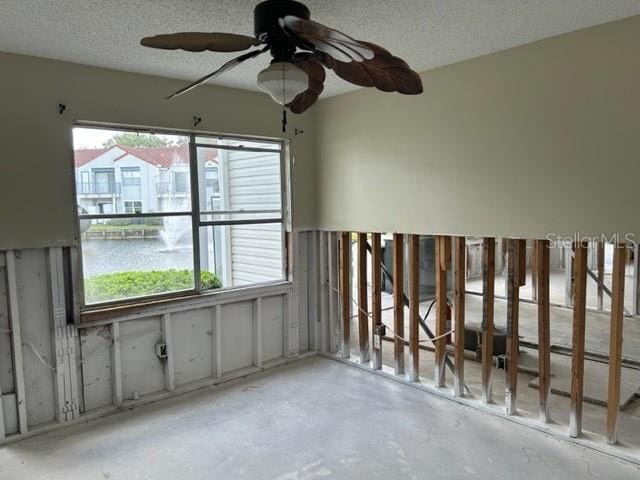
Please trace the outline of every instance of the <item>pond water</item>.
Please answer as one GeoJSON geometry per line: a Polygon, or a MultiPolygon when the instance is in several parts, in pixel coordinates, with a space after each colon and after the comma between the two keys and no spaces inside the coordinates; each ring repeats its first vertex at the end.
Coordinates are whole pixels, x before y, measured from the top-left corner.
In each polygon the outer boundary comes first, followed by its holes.
{"type": "Polygon", "coordinates": [[[193,269],[193,252],[190,242],[181,242],[171,250],[167,250],[164,242],[160,240],[143,240],[133,239],[131,240],[86,240],[82,241],[83,266],[85,279],[96,275],[118,272],[138,270],[142,271],[176,269],[193,269]]]}

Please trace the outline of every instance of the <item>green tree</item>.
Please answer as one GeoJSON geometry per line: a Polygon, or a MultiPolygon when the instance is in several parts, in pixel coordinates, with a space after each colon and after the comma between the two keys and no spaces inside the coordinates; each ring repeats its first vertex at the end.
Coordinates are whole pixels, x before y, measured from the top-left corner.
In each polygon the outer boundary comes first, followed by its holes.
{"type": "Polygon", "coordinates": [[[119,145],[133,147],[167,147],[180,145],[183,141],[173,141],[169,140],[164,137],[145,133],[128,132],[126,133],[120,133],[116,134],[110,139],[103,143],[104,148],[108,148],[115,145],[119,145]]]}

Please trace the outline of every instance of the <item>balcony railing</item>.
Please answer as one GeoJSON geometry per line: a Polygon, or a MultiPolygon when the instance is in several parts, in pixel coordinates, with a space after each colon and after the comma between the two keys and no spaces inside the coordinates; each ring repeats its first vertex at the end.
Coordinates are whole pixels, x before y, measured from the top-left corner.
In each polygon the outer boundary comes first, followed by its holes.
{"type": "Polygon", "coordinates": [[[114,182],[77,182],[76,187],[77,195],[83,195],[87,196],[96,195],[121,195],[121,184],[114,182]]]}
{"type": "Polygon", "coordinates": [[[186,195],[190,192],[188,186],[184,185],[177,184],[170,182],[160,182],[156,184],[156,189],[157,195],[186,195]]]}

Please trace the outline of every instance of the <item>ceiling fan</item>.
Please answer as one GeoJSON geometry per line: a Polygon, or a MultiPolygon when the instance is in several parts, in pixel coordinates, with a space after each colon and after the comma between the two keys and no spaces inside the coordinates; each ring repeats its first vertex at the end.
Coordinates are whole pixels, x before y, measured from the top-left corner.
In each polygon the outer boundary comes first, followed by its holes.
{"type": "Polygon", "coordinates": [[[310,11],[304,4],[293,0],[265,0],[254,8],[254,22],[255,38],[238,34],[189,32],[159,35],[143,38],[141,44],[148,47],[173,50],[231,52],[251,50],[227,62],[219,68],[172,94],[167,99],[173,98],[197,87],[250,59],[269,51],[272,57],[270,65],[258,74],[257,82],[260,89],[270,94],[274,101],[296,114],[304,112],[316,102],[323,89],[326,68],[331,69],[342,79],[361,87],[374,87],[385,92],[397,92],[410,95],[422,93],[423,89],[419,75],[411,69],[405,61],[393,55],[383,48],[370,42],[358,41],[340,32],[310,20],[310,11]]]}

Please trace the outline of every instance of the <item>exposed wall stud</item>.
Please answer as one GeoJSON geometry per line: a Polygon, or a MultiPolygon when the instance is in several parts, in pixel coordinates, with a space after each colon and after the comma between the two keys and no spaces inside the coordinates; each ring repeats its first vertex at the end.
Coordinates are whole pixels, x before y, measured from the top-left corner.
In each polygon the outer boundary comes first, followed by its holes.
{"type": "Polygon", "coordinates": [[[369,322],[368,311],[367,267],[367,233],[359,233],[357,242],[358,254],[357,264],[358,272],[358,331],[359,339],[360,361],[363,364],[370,362],[370,351],[368,326],[369,322]]]}
{"type": "Polygon", "coordinates": [[[382,260],[381,243],[381,237],[380,233],[373,233],[371,241],[372,243],[372,249],[371,251],[372,257],[372,331],[374,336],[372,360],[372,369],[382,369],[382,337],[381,333],[382,319],[382,300],[381,296],[382,288],[382,277],[381,264],[382,260]]]}
{"type": "Polygon", "coordinates": [[[495,238],[484,238],[483,243],[483,291],[482,328],[482,403],[487,404],[492,403],[493,369],[494,303],[495,281],[495,238]]]}
{"type": "Polygon", "coordinates": [[[408,250],[409,272],[408,284],[409,294],[409,366],[408,380],[417,382],[419,378],[419,327],[418,323],[420,299],[419,298],[419,235],[408,235],[408,250]]]}
{"type": "Polygon", "coordinates": [[[121,362],[120,336],[119,327],[119,322],[116,321],[111,324],[111,331],[112,343],[111,350],[112,364],[113,402],[116,406],[122,405],[123,401],[122,367],[121,362]]]}
{"type": "Polygon", "coordinates": [[[621,375],[622,344],[623,340],[624,298],[626,255],[626,244],[615,245],[614,252],[612,283],[610,334],[609,359],[608,390],[607,413],[606,440],[608,444],[615,444],[618,440],[618,422],[620,399],[621,375]]]}
{"type": "Polygon", "coordinates": [[[171,317],[169,313],[162,314],[162,333],[163,341],[166,346],[165,373],[165,388],[171,392],[175,390],[175,377],[174,366],[173,343],[172,336],[171,317]]]}
{"type": "Polygon", "coordinates": [[[262,369],[263,346],[262,345],[262,298],[258,297],[254,302],[253,327],[253,337],[252,341],[253,347],[253,365],[262,369]]]}
{"type": "Polygon", "coordinates": [[[350,274],[351,264],[350,259],[351,241],[349,232],[342,232],[340,236],[340,294],[342,322],[342,334],[341,357],[347,360],[350,356],[350,317],[351,313],[350,304],[350,274]]]}
{"type": "Polygon", "coordinates": [[[597,244],[596,262],[597,264],[597,307],[601,312],[604,308],[603,303],[603,291],[605,268],[605,246],[604,242],[600,241],[597,244]]]}
{"type": "Polygon", "coordinates": [[[393,274],[394,282],[393,286],[394,314],[394,359],[395,375],[401,375],[405,373],[404,350],[404,253],[404,236],[400,233],[394,233],[393,238],[393,274]]]}
{"type": "MultiPolygon", "coordinates": [[[[222,305],[216,305],[215,307],[213,320],[214,328],[214,338],[215,346],[213,358],[215,359],[213,373],[216,378],[222,378],[223,371],[222,358],[222,305]]],[[[285,321],[283,328],[284,343],[286,344],[286,340],[288,339],[288,329],[285,321]]],[[[287,352],[285,348],[285,356],[287,356],[287,352]]]]}
{"type": "Polygon", "coordinates": [[[574,266],[574,283],[573,316],[572,363],[571,385],[570,418],[569,432],[571,437],[577,437],[581,435],[582,425],[583,392],[584,370],[585,338],[586,292],[587,248],[586,243],[576,242],[574,248],[575,253],[574,266]]]}
{"type": "Polygon", "coordinates": [[[341,326],[339,320],[339,302],[338,287],[339,283],[338,246],[338,236],[336,232],[328,232],[328,262],[329,294],[329,346],[330,352],[334,353],[338,351],[340,346],[340,340],[341,326]]]}
{"type": "Polygon", "coordinates": [[[465,237],[454,237],[455,264],[454,273],[454,296],[455,334],[455,355],[454,362],[455,366],[454,379],[454,392],[456,396],[460,397],[464,396],[464,359],[465,315],[465,294],[466,288],[465,284],[466,276],[466,241],[465,237]]]}
{"type": "Polygon", "coordinates": [[[328,270],[328,239],[329,233],[322,231],[319,234],[319,292],[319,305],[320,345],[320,349],[325,352],[329,351],[329,306],[328,291],[329,287],[328,270]]]}
{"type": "Polygon", "coordinates": [[[435,240],[436,244],[436,312],[435,333],[436,337],[442,337],[435,341],[435,352],[434,359],[435,369],[434,380],[437,387],[445,387],[445,362],[447,338],[444,335],[447,330],[447,271],[450,267],[451,253],[451,237],[445,236],[437,236],[435,240]]]}
{"type": "Polygon", "coordinates": [[[519,308],[519,288],[521,280],[520,272],[521,264],[520,258],[522,251],[520,240],[510,239],[508,243],[508,278],[507,301],[507,329],[506,333],[507,341],[506,383],[505,390],[505,400],[506,414],[511,415],[516,414],[517,408],[518,357],[519,349],[518,324],[519,308]]]}
{"type": "Polygon", "coordinates": [[[539,397],[540,419],[547,424],[550,420],[550,408],[549,404],[550,386],[550,327],[549,306],[550,302],[549,295],[549,271],[550,263],[549,240],[535,240],[536,247],[535,251],[536,266],[535,264],[537,290],[538,324],[538,363],[539,385],[539,397]]]}
{"type": "Polygon", "coordinates": [[[526,275],[527,271],[526,267],[527,263],[526,261],[527,257],[526,255],[527,249],[527,241],[524,239],[520,239],[517,241],[518,249],[518,260],[519,262],[517,267],[518,277],[518,284],[520,287],[526,285],[526,275]]]}
{"type": "Polygon", "coordinates": [[[640,247],[638,243],[634,243],[632,248],[633,254],[633,273],[632,294],[632,298],[633,306],[632,311],[633,315],[640,315],[640,247]]]}

